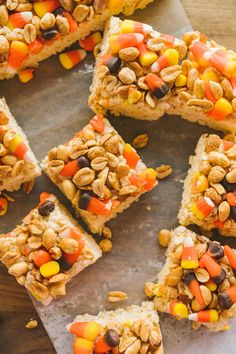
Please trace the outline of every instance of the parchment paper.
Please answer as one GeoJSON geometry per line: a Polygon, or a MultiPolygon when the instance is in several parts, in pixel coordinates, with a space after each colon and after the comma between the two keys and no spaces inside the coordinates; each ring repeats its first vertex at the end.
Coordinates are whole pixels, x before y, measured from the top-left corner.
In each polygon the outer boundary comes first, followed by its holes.
{"type": "MultiPolygon", "coordinates": [[[[144,300],[143,284],[156,275],[163,265],[165,250],[156,243],[156,232],[162,228],[171,228],[177,225],[176,216],[181,202],[182,183],[188,168],[188,158],[193,152],[200,134],[211,131],[210,129],[189,123],[176,117],[165,117],[156,122],[143,122],[125,118],[111,118],[111,122],[128,143],[139,133],[148,132],[151,141],[146,148],[140,151],[141,156],[150,167],[169,163],[174,168],[172,176],[161,182],[155,190],[144,197],[110,224],[113,231],[113,251],[104,256],[93,266],[86,269],[69,284],[67,296],[56,301],[46,308],[33,301],[58,354],[72,353],[72,337],[65,332],[65,325],[79,313],[88,313],[96,314],[99,310],[115,308],[122,305],[137,304],[144,300]],[[121,304],[111,306],[106,300],[107,292],[112,290],[124,290],[129,296],[129,300],[121,304]],[[147,205],[151,207],[151,211],[146,210],[147,205]]],[[[92,114],[87,105],[88,91],[91,81],[94,61],[91,55],[84,62],[72,71],[67,71],[61,67],[56,57],[43,62],[35,72],[35,77],[33,81],[24,86],[16,79],[0,83],[0,94],[6,97],[13,113],[29,138],[31,145],[39,160],[45,156],[48,150],[67,140],[85,125],[92,114]]],[[[201,330],[197,332],[191,330],[189,321],[177,321],[164,314],[160,315],[166,354],[210,354],[235,353],[235,342],[236,321],[232,321],[232,328],[229,332],[214,334],[201,330]]],[[[133,18],[154,25],[157,30],[178,35],[191,28],[188,20],[178,0],[158,0],[143,11],[136,12],[133,18]]],[[[69,203],[44,175],[38,179],[33,193],[27,197],[23,192],[14,193],[17,203],[10,204],[9,212],[1,221],[1,232],[10,231],[32,207],[36,206],[40,191],[54,192],[71,211],[69,203]]]]}

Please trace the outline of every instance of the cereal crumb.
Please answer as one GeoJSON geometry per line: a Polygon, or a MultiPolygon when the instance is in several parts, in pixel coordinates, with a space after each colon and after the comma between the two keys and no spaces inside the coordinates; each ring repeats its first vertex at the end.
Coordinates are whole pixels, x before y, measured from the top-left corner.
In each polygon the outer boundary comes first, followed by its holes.
{"type": "Polygon", "coordinates": [[[37,320],[32,319],[25,324],[25,328],[29,329],[33,329],[37,327],[38,325],[38,324],[37,320]]]}
{"type": "Polygon", "coordinates": [[[112,242],[108,239],[103,239],[103,240],[99,242],[99,245],[102,251],[102,252],[107,253],[111,251],[112,249],[112,242]]]}
{"type": "Polygon", "coordinates": [[[144,208],[148,211],[151,211],[151,207],[150,206],[146,206],[146,208],[144,208]]]}
{"type": "Polygon", "coordinates": [[[121,291],[112,291],[108,293],[108,301],[113,302],[113,303],[128,299],[128,295],[125,292],[121,291]]]}
{"type": "Polygon", "coordinates": [[[105,239],[111,239],[112,237],[112,232],[110,228],[106,226],[103,228],[102,234],[105,239]]]}

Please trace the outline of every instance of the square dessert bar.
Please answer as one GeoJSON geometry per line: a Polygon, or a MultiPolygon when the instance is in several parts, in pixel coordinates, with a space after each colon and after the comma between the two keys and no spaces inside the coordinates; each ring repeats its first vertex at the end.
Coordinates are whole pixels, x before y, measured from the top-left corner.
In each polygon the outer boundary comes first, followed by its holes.
{"type": "Polygon", "coordinates": [[[15,276],[18,283],[25,286],[28,291],[39,301],[46,305],[50,303],[53,298],[66,294],[66,285],[71,278],[88,266],[94,263],[101,255],[101,250],[91,236],[86,233],[71,215],[58,201],[54,195],[46,193],[42,193],[40,197],[40,202],[38,206],[30,212],[14,230],[4,235],[0,235],[0,259],[8,269],[9,274],[15,276]]]}
{"type": "Polygon", "coordinates": [[[197,122],[221,130],[236,131],[236,53],[221,46],[209,40],[198,32],[188,32],[183,35],[183,39],[179,39],[169,34],[163,34],[156,31],[149,25],[129,20],[121,20],[113,16],[106,26],[100,53],[97,58],[89,103],[94,111],[103,113],[109,111],[116,115],[126,115],[137,119],[152,120],[158,119],[166,113],[170,114],[179,115],[192,122],[197,122]]]}
{"type": "Polygon", "coordinates": [[[131,145],[125,143],[121,137],[110,124],[108,120],[98,113],[88,124],[67,143],[52,149],[42,163],[42,167],[44,171],[49,177],[61,190],[72,203],[75,210],[93,233],[101,233],[105,223],[127,208],[144,193],[152,189],[157,183],[155,170],[147,168],[131,145]]]}
{"type": "Polygon", "coordinates": [[[12,2],[1,1],[0,10],[0,79],[9,79],[22,70],[37,66],[39,62],[61,51],[70,46],[78,40],[82,40],[92,32],[98,31],[103,29],[105,21],[112,15],[122,12],[128,15],[132,13],[137,9],[142,9],[153,0],[85,0],[81,1],[73,0],[49,0],[43,1],[39,0],[35,0],[26,3],[26,1],[20,2],[15,1],[13,6],[12,2]]]}
{"type": "Polygon", "coordinates": [[[68,325],[68,331],[74,335],[74,354],[90,354],[94,352],[99,353],[111,352],[114,353],[139,353],[160,354],[164,354],[162,336],[159,324],[159,319],[157,313],[154,309],[152,302],[143,302],[141,306],[133,305],[125,309],[118,309],[114,311],[101,311],[95,316],[87,314],[77,316],[72,324],[68,325]]]}
{"type": "Polygon", "coordinates": [[[167,312],[179,319],[187,318],[193,322],[193,328],[197,329],[202,325],[206,326],[210,331],[223,331],[229,329],[228,320],[236,316],[236,251],[228,246],[221,246],[219,242],[212,241],[202,236],[198,235],[182,226],[181,226],[172,231],[171,241],[166,252],[166,262],[163,268],[159,274],[157,284],[151,283],[146,283],[146,294],[153,299],[155,307],[158,311],[167,312]]]}
{"type": "Polygon", "coordinates": [[[32,181],[36,177],[40,175],[40,170],[36,158],[30,148],[27,138],[12,115],[8,107],[4,98],[0,98],[0,193],[5,190],[8,191],[13,191],[18,190],[23,183],[32,181]]]}
{"type": "Polygon", "coordinates": [[[189,160],[191,167],[185,180],[182,202],[178,217],[181,224],[185,226],[192,224],[196,224],[206,230],[217,228],[222,235],[227,236],[236,236],[236,168],[236,147],[235,143],[221,139],[218,135],[210,134],[201,136],[197,145],[194,156],[191,156],[189,160]]]}

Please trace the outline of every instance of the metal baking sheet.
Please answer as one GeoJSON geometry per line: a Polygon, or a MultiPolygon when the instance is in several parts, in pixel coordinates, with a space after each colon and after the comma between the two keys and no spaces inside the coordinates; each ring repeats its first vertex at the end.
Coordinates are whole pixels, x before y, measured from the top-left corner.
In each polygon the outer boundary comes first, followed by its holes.
{"type": "MultiPolygon", "coordinates": [[[[156,276],[164,261],[164,249],[159,246],[156,240],[156,233],[162,228],[171,228],[177,225],[176,216],[181,202],[182,183],[188,168],[188,156],[192,154],[200,134],[211,131],[205,127],[189,123],[176,117],[165,117],[155,122],[138,121],[127,118],[117,118],[111,117],[110,121],[128,143],[138,134],[145,132],[150,135],[150,142],[147,147],[140,151],[140,155],[149,166],[157,166],[169,163],[173,168],[173,174],[168,179],[161,181],[158,187],[109,224],[113,231],[113,251],[104,256],[93,266],[86,269],[69,284],[67,296],[56,301],[46,308],[33,300],[36,308],[58,354],[72,353],[72,337],[65,332],[65,327],[77,314],[87,313],[96,314],[99,310],[115,308],[122,305],[137,304],[144,300],[143,286],[146,281],[156,276]],[[107,293],[112,290],[123,290],[130,296],[128,301],[113,306],[107,302],[107,293]],[[150,205],[151,211],[145,209],[150,205]]],[[[66,141],[86,124],[92,113],[87,106],[88,91],[92,76],[94,62],[91,55],[84,62],[72,71],[66,71],[60,65],[56,57],[43,62],[35,72],[35,77],[33,81],[24,86],[15,79],[0,83],[0,95],[5,96],[12,111],[25,132],[38,159],[41,160],[51,148],[66,141]]],[[[232,330],[224,333],[214,334],[201,330],[197,332],[191,330],[189,321],[177,321],[164,314],[160,315],[166,354],[210,354],[235,353],[235,342],[236,321],[232,321],[232,330]]],[[[131,18],[152,24],[157,29],[165,33],[172,33],[178,35],[192,28],[178,0],[157,0],[146,9],[135,13],[131,18]]],[[[1,232],[10,231],[32,207],[36,206],[40,191],[54,192],[64,204],[71,210],[69,203],[58,189],[44,175],[39,178],[33,193],[27,197],[23,192],[14,193],[17,202],[10,204],[9,213],[1,219],[1,232]]]]}

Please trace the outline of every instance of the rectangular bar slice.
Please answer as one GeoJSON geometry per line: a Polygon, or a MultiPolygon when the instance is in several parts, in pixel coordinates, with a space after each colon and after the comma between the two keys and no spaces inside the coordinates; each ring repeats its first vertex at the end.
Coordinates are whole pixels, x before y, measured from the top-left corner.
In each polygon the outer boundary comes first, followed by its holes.
{"type": "Polygon", "coordinates": [[[157,313],[154,309],[152,302],[143,302],[141,306],[133,305],[125,309],[118,309],[114,311],[101,311],[95,316],[87,314],[77,316],[72,324],[68,325],[68,331],[74,335],[74,354],[92,354],[93,352],[100,353],[110,352],[115,353],[137,353],[164,354],[161,332],[157,313]]]}
{"type": "Polygon", "coordinates": [[[101,233],[105,223],[127,208],[144,193],[152,189],[157,183],[155,170],[146,167],[130,144],[126,144],[118,133],[102,115],[97,114],[88,124],[67,143],[51,150],[42,163],[42,168],[52,181],[56,184],[72,203],[77,213],[87,225],[92,233],[101,233]]]}
{"type": "Polygon", "coordinates": [[[69,0],[42,0],[25,3],[19,3],[17,2],[1,3],[0,8],[0,79],[8,79],[12,77],[21,70],[37,66],[39,62],[61,51],[70,46],[75,42],[84,38],[94,31],[102,30],[105,22],[111,15],[122,12],[128,15],[132,13],[137,9],[142,9],[153,0],[96,0],[92,1],[88,0],[83,1],[69,0]]]}
{"type": "Polygon", "coordinates": [[[18,190],[23,183],[28,182],[40,175],[40,170],[36,158],[30,148],[27,138],[12,115],[8,107],[4,98],[0,98],[0,194],[2,190],[11,191],[18,190]]]}
{"type": "Polygon", "coordinates": [[[217,228],[222,235],[227,236],[236,236],[236,198],[235,194],[236,188],[236,147],[235,143],[221,139],[218,135],[213,134],[209,135],[205,134],[200,138],[195,151],[195,155],[190,157],[189,161],[191,166],[184,183],[184,189],[182,198],[182,202],[178,217],[181,224],[185,226],[192,224],[196,224],[206,230],[217,228]]]}
{"type": "Polygon", "coordinates": [[[66,294],[66,285],[70,279],[76,275],[86,267],[96,262],[97,259],[101,257],[101,251],[93,238],[82,229],[77,222],[65,208],[58,201],[54,195],[46,193],[42,193],[40,197],[40,202],[38,206],[30,212],[14,230],[4,235],[0,235],[0,259],[8,269],[9,274],[15,276],[18,283],[25,286],[28,291],[39,301],[46,305],[50,303],[53,298],[66,294]]]}
{"type": "Polygon", "coordinates": [[[202,325],[206,326],[210,331],[223,331],[229,329],[228,320],[236,316],[236,251],[228,246],[221,246],[219,242],[212,241],[202,236],[198,235],[182,226],[181,226],[172,231],[171,239],[166,254],[166,261],[164,266],[158,276],[157,284],[149,282],[145,285],[147,295],[153,299],[155,308],[160,311],[169,313],[179,319],[187,318],[193,321],[193,328],[197,329],[202,325]]]}
{"type": "Polygon", "coordinates": [[[100,53],[97,58],[89,103],[95,112],[104,112],[109,111],[115,115],[126,115],[137,119],[150,120],[158,119],[166,113],[179,115],[192,122],[197,122],[221,130],[236,131],[236,53],[208,40],[198,32],[188,32],[183,35],[183,39],[179,39],[169,34],[162,34],[154,30],[150,25],[128,20],[123,21],[113,16],[106,26],[100,53]]]}

